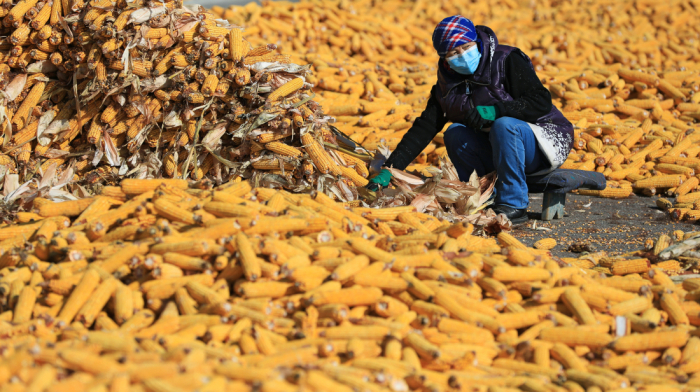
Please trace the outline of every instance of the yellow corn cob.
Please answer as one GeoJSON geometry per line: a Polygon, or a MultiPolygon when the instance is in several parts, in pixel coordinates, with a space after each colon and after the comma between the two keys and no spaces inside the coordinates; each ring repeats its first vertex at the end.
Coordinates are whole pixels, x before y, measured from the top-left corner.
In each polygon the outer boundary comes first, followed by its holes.
{"type": "Polygon", "coordinates": [[[517,239],[511,235],[505,232],[500,232],[497,237],[500,244],[505,247],[512,247],[517,248],[524,249],[528,248],[517,239]]]}
{"type": "Polygon", "coordinates": [[[337,166],[343,175],[351,180],[355,185],[360,187],[365,186],[370,182],[358,173],[355,169],[343,166],[337,166]]]}
{"type": "Polygon", "coordinates": [[[31,110],[37,105],[46,85],[46,82],[38,82],[33,86],[31,90],[27,96],[22,102],[22,104],[17,111],[12,119],[12,123],[17,125],[19,129],[23,128],[27,121],[31,110]]]}
{"type": "Polygon", "coordinates": [[[249,51],[246,55],[246,57],[250,57],[261,56],[274,52],[277,48],[277,46],[273,44],[267,44],[255,48],[249,51]]]}
{"type": "Polygon", "coordinates": [[[268,101],[274,102],[275,101],[291,94],[302,88],[304,84],[304,80],[301,78],[294,78],[283,85],[271,93],[268,97],[268,101]]]}
{"type": "Polygon", "coordinates": [[[641,273],[649,271],[651,267],[648,259],[636,259],[632,260],[628,260],[615,262],[612,267],[611,270],[614,275],[623,275],[633,273],[641,273]]]}
{"type": "Polygon", "coordinates": [[[247,55],[248,49],[247,43],[243,40],[242,33],[240,29],[233,27],[229,33],[229,40],[230,50],[229,48],[230,57],[236,64],[243,59],[247,55]]]}
{"type": "Polygon", "coordinates": [[[557,244],[556,240],[552,238],[546,238],[544,239],[538,240],[538,241],[534,243],[533,247],[537,249],[548,250],[554,248],[557,244]]]}
{"type": "Polygon", "coordinates": [[[671,245],[671,238],[667,235],[663,234],[662,233],[657,240],[653,249],[653,254],[656,255],[660,254],[664,249],[671,245]]]}
{"type": "Polygon", "coordinates": [[[38,0],[24,0],[19,2],[11,9],[7,15],[7,19],[12,22],[16,21],[20,21],[24,17],[26,12],[31,8],[35,6],[38,0]]]}
{"type": "Polygon", "coordinates": [[[632,192],[632,188],[607,188],[601,191],[591,190],[577,190],[580,195],[590,196],[594,196],[610,198],[625,198],[630,196],[632,192]]]}
{"type": "Polygon", "coordinates": [[[219,80],[216,76],[216,75],[211,74],[207,76],[202,84],[201,90],[203,95],[206,96],[210,96],[216,91],[216,87],[219,82],[219,80]]]}
{"type": "Polygon", "coordinates": [[[667,175],[665,176],[657,176],[642,180],[635,181],[634,187],[641,188],[651,188],[678,187],[683,183],[684,177],[677,175],[667,175]]]}
{"type": "Polygon", "coordinates": [[[316,168],[320,172],[324,174],[328,173],[330,165],[327,160],[326,153],[322,146],[316,141],[310,133],[307,133],[301,136],[305,151],[308,153],[316,168]]]}
{"type": "Polygon", "coordinates": [[[243,61],[243,65],[251,65],[260,62],[277,62],[283,64],[287,64],[291,62],[291,58],[287,55],[271,53],[260,56],[246,56],[243,61]]]}
{"type": "Polygon", "coordinates": [[[301,151],[295,147],[279,142],[271,142],[264,145],[265,149],[269,150],[279,155],[286,156],[295,158],[299,158],[303,155],[301,151]]]}
{"type": "Polygon", "coordinates": [[[234,77],[234,81],[240,86],[244,86],[250,82],[250,71],[247,69],[240,69],[235,73],[234,77]]]}

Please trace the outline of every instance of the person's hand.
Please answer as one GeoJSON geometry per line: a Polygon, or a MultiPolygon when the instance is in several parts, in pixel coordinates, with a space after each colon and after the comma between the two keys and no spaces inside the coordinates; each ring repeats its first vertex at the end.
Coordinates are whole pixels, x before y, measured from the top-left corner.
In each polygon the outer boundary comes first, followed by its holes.
{"type": "Polygon", "coordinates": [[[378,175],[369,180],[369,184],[365,187],[369,190],[373,191],[377,191],[381,187],[383,188],[389,185],[392,177],[392,173],[387,169],[383,169],[378,175]]]}
{"type": "Polygon", "coordinates": [[[489,128],[497,116],[496,110],[494,106],[477,106],[476,108],[472,109],[467,113],[466,120],[466,125],[476,130],[481,130],[484,128],[489,128]]]}

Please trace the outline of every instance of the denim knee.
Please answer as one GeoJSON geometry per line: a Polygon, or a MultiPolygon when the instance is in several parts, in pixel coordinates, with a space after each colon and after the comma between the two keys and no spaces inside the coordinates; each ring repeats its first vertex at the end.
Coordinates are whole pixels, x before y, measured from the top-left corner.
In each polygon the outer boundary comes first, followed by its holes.
{"type": "Polygon", "coordinates": [[[448,152],[454,151],[461,146],[466,128],[464,125],[455,123],[450,125],[444,133],[444,137],[443,138],[445,146],[448,152]]]}
{"type": "Polygon", "coordinates": [[[518,120],[510,117],[502,117],[495,120],[491,127],[489,137],[492,143],[495,141],[499,140],[503,137],[508,137],[516,134],[517,128],[518,120]]]}

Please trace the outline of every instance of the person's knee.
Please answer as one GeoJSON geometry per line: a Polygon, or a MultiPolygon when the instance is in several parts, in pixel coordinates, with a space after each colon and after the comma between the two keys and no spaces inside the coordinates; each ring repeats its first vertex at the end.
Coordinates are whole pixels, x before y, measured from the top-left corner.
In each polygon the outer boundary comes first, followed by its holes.
{"type": "Polygon", "coordinates": [[[453,139],[457,137],[466,130],[466,127],[462,124],[457,123],[453,123],[445,130],[444,135],[445,133],[444,138],[447,139],[449,134],[449,137],[453,139]]]}
{"type": "Polygon", "coordinates": [[[502,131],[512,131],[516,129],[518,124],[518,120],[510,117],[500,117],[494,121],[491,127],[491,130],[502,131]]]}
{"type": "Polygon", "coordinates": [[[466,127],[464,125],[456,123],[449,126],[445,132],[443,138],[445,146],[447,150],[455,149],[461,145],[462,140],[464,137],[464,132],[466,131],[466,127]]]}
{"type": "Polygon", "coordinates": [[[491,141],[496,141],[501,140],[506,137],[511,137],[516,135],[519,133],[517,125],[517,120],[509,117],[502,117],[495,120],[492,125],[489,136],[491,141]]]}

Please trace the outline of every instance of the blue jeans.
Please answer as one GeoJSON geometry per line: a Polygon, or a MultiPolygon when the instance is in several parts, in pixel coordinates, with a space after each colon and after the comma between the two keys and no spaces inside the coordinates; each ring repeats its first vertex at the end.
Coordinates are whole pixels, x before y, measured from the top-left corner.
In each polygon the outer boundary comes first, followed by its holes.
{"type": "Polygon", "coordinates": [[[526,182],[526,174],[531,174],[543,169],[549,164],[547,159],[540,149],[534,133],[526,122],[508,117],[501,117],[494,122],[489,132],[476,131],[462,124],[453,124],[445,131],[444,140],[449,157],[455,166],[462,181],[467,181],[474,170],[480,177],[496,170],[498,177],[495,204],[507,206],[518,209],[528,208],[528,188],[526,182]]]}

